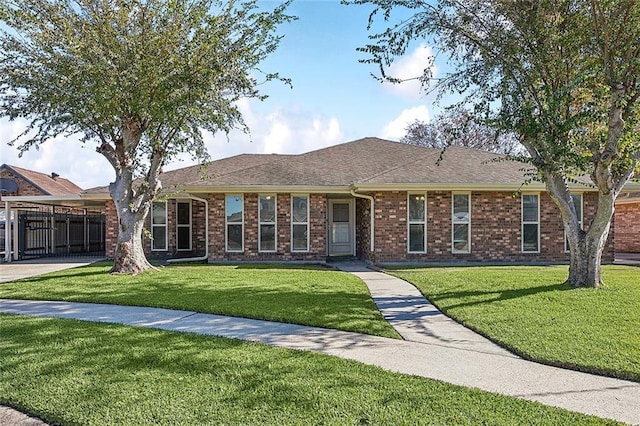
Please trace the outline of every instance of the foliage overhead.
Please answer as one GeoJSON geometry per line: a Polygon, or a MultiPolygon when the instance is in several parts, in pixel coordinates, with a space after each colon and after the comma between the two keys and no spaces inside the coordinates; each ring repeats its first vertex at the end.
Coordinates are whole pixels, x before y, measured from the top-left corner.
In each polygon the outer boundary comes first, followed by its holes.
{"type": "Polygon", "coordinates": [[[636,0],[526,0],[520,1],[496,0],[353,0],[352,4],[372,4],[376,6],[370,17],[370,28],[378,15],[388,21],[395,9],[407,9],[413,12],[411,17],[371,37],[372,43],[362,48],[370,57],[362,62],[378,64],[382,78],[394,81],[386,72],[395,58],[405,53],[414,40],[424,39],[434,46],[436,52],[448,56],[452,71],[434,79],[430,64],[426,64],[421,79],[424,83],[433,81],[440,94],[451,93],[462,95],[461,105],[473,104],[473,113],[503,132],[515,132],[531,155],[523,159],[539,167],[541,180],[546,180],[548,172],[566,177],[588,174],[601,190],[618,192],[637,168],[640,155],[640,3],[636,0]]]}
{"type": "Polygon", "coordinates": [[[256,0],[243,2],[211,0],[3,0],[0,11],[3,28],[0,32],[0,115],[28,121],[28,128],[14,141],[22,152],[59,135],[81,134],[83,142],[97,141],[99,150],[113,163],[111,152],[123,137],[123,129],[132,128],[141,136],[140,143],[126,148],[133,156],[137,173],[144,171],[151,155],[162,156],[163,162],[184,151],[199,159],[207,159],[201,130],[227,132],[236,126],[247,131],[236,102],[245,97],[263,98],[256,88],[260,81],[281,78],[277,75],[260,72],[257,64],[277,48],[281,37],[273,33],[276,25],[294,18],[285,14],[288,1],[271,12],[260,10],[256,0]]]}

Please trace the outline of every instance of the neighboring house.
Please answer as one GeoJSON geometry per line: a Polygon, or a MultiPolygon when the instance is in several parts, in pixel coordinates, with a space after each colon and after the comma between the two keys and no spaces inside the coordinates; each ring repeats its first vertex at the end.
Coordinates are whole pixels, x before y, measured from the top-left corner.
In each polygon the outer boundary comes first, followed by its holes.
{"type": "Polygon", "coordinates": [[[0,171],[0,251],[8,258],[5,247],[7,241],[14,241],[11,245],[14,259],[36,256],[74,254],[104,251],[104,217],[101,213],[101,204],[90,205],[79,199],[83,189],[67,179],[61,177],[56,173],[46,174],[2,163],[0,171]],[[6,227],[7,217],[11,226],[6,227]]]}
{"type": "MultiPolygon", "coordinates": [[[[461,147],[449,147],[440,160],[441,150],[407,145],[371,137],[298,155],[245,154],[212,162],[205,167],[195,166],[167,172],[161,175],[164,191],[163,199],[154,202],[147,224],[146,250],[148,255],[166,258],[186,257],[218,262],[259,261],[323,261],[332,256],[356,257],[378,263],[407,262],[565,262],[569,257],[560,212],[540,183],[523,184],[530,178],[526,165],[506,160],[497,154],[461,147]]],[[[82,199],[105,202],[107,219],[106,255],[113,256],[117,234],[117,217],[106,186],[85,191],[82,199]]],[[[571,188],[583,225],[587,226],[596,209],[597,192],[588,185],[572,184],[571,188]]],[[[613,232],[605,249],[603,262],[613,261],[613,232]]]]}
{"type": "Polygon", "coordinates": [[[614,247],[616,253],[640,253],[640,192],[633,192],[622,195],[616,200],[614,236],[614,247]]]}

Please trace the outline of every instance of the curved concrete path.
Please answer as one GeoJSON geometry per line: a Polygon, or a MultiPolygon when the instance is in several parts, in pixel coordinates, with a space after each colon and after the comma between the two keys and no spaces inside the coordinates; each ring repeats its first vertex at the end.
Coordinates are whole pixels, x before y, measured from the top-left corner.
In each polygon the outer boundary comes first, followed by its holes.
{"type": "Polygon", "coordinates": [[[640,383],[625,381],[542,365],[521,359],[454,322],[436,310],[414,287],[402,280],[366,269],[362,264],[346,263],[336,265],[364,279],[382,313],[407,340],[397,340],[334,330],[166,309],[66,302],[28,301],[0,299],[0,312],[34,316],[65,318],[148,327],[181,332],[191,332],[261,342],[269,345],[316,352],[355,360],[397,372],[420,376],[535,401],[571,410],[640,425],[640,383]]]}

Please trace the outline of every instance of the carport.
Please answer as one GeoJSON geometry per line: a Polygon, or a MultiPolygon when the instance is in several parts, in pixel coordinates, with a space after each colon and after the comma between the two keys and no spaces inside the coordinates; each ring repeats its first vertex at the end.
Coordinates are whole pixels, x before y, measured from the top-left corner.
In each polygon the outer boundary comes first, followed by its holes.
{"type": "Polygon", "coordinates": [[[3,260],[7,262],[42,257],[51,257],[104,256],[105,248],[106,219],[104,214],[105,204],[102,200],[85,199],[78,195],[67,195],[63,196],[41,195],[34,196],[23,195],[19,196],[2,196],[4,204],[2,238],[4,244],[0,244],[0,251],[4,252],[3,260]]]}

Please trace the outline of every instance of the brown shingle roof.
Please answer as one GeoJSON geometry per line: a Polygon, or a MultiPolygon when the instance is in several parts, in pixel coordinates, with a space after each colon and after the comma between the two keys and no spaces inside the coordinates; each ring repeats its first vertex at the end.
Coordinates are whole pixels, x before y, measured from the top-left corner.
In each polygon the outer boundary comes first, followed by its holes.
{"type": "Polygon", "coordinates": [[[16,175],[20,176],[42,191],[44,195],[52,195],[56,196],[67,195],[77,195],[83,192],[83,189],[67,179],[57,176],[55,178],[50,175],[34,171],[11,165],[3,164],[0,169],[6,169],[16,175]]]}
{"type": "MultiPolygon", "coordinates": [[[[297,155],[255,154],[245,154],[211,162],[205,167],[204,174],[200,166],[193,166],[162,173],[161,178],[164,189],[184,186],[208,188],[240,186],[307,186],[348,187],[353,184],[389,186],[387,185],[418,184],[520,186],[526,179],[524,170],[531,167],[517,162],[504,160],[504,156],[470,148],[454,147],[448,148],[438,164],[442,150],[416,146],[374,138],[365,138],[297,155]]],[[[106,187],[91,189],[86,193],[107,192],[106,187]]]]}

